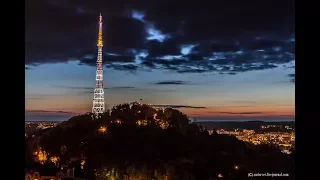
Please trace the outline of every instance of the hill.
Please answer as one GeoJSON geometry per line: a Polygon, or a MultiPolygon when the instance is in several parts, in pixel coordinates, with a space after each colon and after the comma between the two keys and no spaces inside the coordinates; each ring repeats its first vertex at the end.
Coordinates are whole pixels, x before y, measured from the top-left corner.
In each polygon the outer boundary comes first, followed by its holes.
{"type": "Polygon", "coordinates": [[[159,179],[207,180],[222,177],[226,179],[248,179],[248,173],[257,172],[285,172],[290,174],[293,179],[294,165],[293,155],[282,154],[277,148],[267,145],[251,146],[237,139],[233,136],[213,134],[209,135],[207,131],[190,121],[184,113],[170,108],[158,110],[147,105],[135,103],[117,105],[109,112],[103,114],[97,118],[91,114],[86,114],[73,117],[52,129],[37,132],[36,136],[27,140],[29,150],[25,155],[32,157],[31,153],[40,149],[48,154],[42,163],[49,163],[52,157],[58,157],[57,163],[70,165],[76,167],[76,176],[89,180],[94,179],[139,179],[144,180],[159,179]],[[81,169],[81,162],[84,168],[81,169]]]}

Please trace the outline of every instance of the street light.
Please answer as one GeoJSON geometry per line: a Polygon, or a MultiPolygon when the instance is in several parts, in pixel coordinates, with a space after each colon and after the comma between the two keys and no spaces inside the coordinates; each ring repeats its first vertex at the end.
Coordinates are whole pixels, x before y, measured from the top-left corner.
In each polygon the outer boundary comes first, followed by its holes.
{"type": "Polygon", "coordinates": [[[107,130],[107,128],[103,126],[101,126],[98,131],[102,133],[105,133],[107,130]]]}

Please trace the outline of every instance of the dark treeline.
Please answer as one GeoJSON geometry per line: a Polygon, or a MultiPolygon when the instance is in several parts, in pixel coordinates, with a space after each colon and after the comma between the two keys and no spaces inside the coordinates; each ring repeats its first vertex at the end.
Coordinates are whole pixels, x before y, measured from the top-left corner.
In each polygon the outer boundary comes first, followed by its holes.
{"type": "Polygon", "coordinates": [[[34,137],[29,137],[26,141],[26,165],[29,169],[53,166],[49,161],[37,167],[34,161],[35,157],[32,153],[40,148],[48,153],[48,158],[55,156],[59,157],[59,164],[71,164],[75,169],[75,175],[89,180],[93,179],[142,180],[208,180],[221,178],[226,179],[248,179],[248,174],[257,172],[264,173],[290,173],[289,179],[294,179],[294,153],[290,155],[281,153],[276,147],[265,145],[253,146],[247,144],[233,136],[213,134],[211,135],[203,128],[189,121],[186,115],[177,110],[168,108],[163,110],[157,110],[147,105],[135,103],[117,105],[109,112],[103,114],[97,118],[91,114],[76,116],[54,128],[38,131],[34,137]],[[82,170],[80,164],[82,160],[86,160],[82,170]]]}

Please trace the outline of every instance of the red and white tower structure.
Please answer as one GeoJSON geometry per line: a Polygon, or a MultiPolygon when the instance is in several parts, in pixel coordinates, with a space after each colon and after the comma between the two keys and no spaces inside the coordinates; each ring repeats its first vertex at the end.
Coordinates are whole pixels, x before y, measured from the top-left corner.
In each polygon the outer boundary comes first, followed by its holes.
{"type": "Polygon", "coordinates": [[[104,95],[103,78],[103,74],[102,55],[103,40],[102,33],[102,17],[100,13],[99,20],[99,29],[97,46],[98,48],[97,62],[96,79],[96,86],[94,90],[93,105],[92,109],[92,113],[98,115],[105,112],[104,95]]]}

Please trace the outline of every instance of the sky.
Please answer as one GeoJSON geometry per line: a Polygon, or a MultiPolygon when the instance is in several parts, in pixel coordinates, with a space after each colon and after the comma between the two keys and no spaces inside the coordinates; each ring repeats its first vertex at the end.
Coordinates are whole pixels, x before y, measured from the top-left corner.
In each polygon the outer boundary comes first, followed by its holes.
{"type": "Polygon", "coordinates": [[[72,116],[91,111],[96,68],[98,22],[100,12],[103,17],[103,37],[104,43],[103,52],[105,99],[106,109],[118,104],[138,101],[151,104],[157,107],[171,107],[179,109],[190,117],[200,120],[294,120],[295,112],[295,42],[294,1],[288,0],[241,0],[229,0],[219,1],[199,0],[195,3],[180,0],[170,1],[141,0],[135,2],[127,0],[98,0],[94,1],[74,0],[65,1],[59,0],[35,0],[26,2],[25,17],[25,120],[66,120],[72,116]]]}

